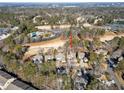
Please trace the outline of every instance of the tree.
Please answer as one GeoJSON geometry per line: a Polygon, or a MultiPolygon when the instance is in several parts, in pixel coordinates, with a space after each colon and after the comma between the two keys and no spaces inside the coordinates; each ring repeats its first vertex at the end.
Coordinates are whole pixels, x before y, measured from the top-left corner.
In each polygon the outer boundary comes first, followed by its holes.
{"type": "Polygon", "coordinates": [[[96,61],[97,61],[97,54],[92,51],[90,53],[89,59],[90,59],[89,63],[92,64],[96,61]]]}
{"type": "Polygon", "coordinates": [[[71,27],[72,26],[77,24],[76,18],[73,17],[75,16],[67,15],[67,21],[70,25],[71,23],[71,27]]]}
{"type": "Polygon", "coordinates": [[[63,75],[62,77],[64,81],[63,80],[63,84],[64,90],[71,90],[71,82],[70,78],[66,75],[63,75]]]}
{"type": "Polygon", "coordinates": [[[2,49],[3,48],[0,48],[0,54],[1,56],[3,52],[2,49]]]}
{"type": "Polygon", "coordinates": [[[98,57],[98,59],[99,63],[103,63],[105,60],[104,55],[103,54],[99,54],[98,57]]]}
{"type": "Polygon", "coordinates": [[[91,81],[90,82],[87,86],[86,89],[89,90],[94,90],[92,89],[96,90],[98,86],[99,81],[94,77],[91,77],[91,81]]]}
{"type": "Polygon", "coordinates": [[[121,37],[119,41],[119,48],[124,49],[123,46],[124,48],[124,37],[121,37]]]}
{"type": "Polygon", "coordinates": [[[35,19],[38,24],[41,24],[41,21],[44,19],[42,17],[38,17],[35,19]]]}
{"type": "Polygon", "coordinates": [[[20,55],[20,58],[23,54],[22,53],[22,46],[20,45],[16,45],[15,48],[15,54],[19,57],[20,55]]]}
{"type": "Polygon", "coordinates": [[[114,48],[115,48],[119,46],[119,44],[120,38],[118,37],[113,37],[115,38],[111,40],[110,43],[113,49],[114,48]]]}
{"type": "Polygon", "coordinates": [[[118,63],[118,66],[114,69],[121,72],[123,72],[124,70],[124,60],[122,60],[122,61],[118,63]]]}
{"type": "Polygon", "coordinates": [[[28,80],[31,80],[32,78],[36,73],[36,65],[30,61],[29,61],[25,63],[23,69],[24,69],[24,73],[25,77],[27,77],[28,80]]]}
{"type": "Polygon", "coordinates": [[[100,38],[94,38],[93,41],[94,39],[94,44],[96,48],[100,47],[102,44],[100,40],[98,39],[100,38]]]}
{"type": "Polygon", "coordinates": [[[21,23],[19,26],[20,30],[19,28],[20,32],[18,33],[22,33],[26,31],[27,29],[27,27],[25,23],[21,23]]]}
{"type": "Polygon", "coordinates": [[[13,59],[9,65],[10,67],[9,68],[11,72],[16,74],[19,68],[19,64],[16,59],[13,59]]]}

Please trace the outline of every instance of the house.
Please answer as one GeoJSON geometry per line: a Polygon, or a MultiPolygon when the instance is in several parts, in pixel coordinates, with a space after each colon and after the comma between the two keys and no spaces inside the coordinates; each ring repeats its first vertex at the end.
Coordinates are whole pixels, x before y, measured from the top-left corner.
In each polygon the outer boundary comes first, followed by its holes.
{"type": "Polygon", "coordinates": [[[124,22],[124,19],[118,18],[120,19],[113,19],[114,22],[124,22]]]}
{"type": "Polygon", "coordinates": [[[123,50],[121,49],[119,49],[114,52],[113,53],[111,56],[111,58],[115,58],[116,59],[122,56],[122,54],[123,50]]]}
{"type": "Polygon", "coordinates": [[[80,16],[76,18],[77,23],[85,23],[89,21],[87,20],[94,20],[95,17],[92,15],[88,15],[90,14],[86,15],[80,15],[80,16]]]}
{"type": "Polygon", "coordinates": [[[0,28],[0,40],[2,40],[10,36],[10,29],[6,28],[0,28]]]}
{"type": "Polygon", "coordinates": [[[107,85],[109,87],[114,84],[115,84],[115,81],[113,80],[109,81],[102,81],[102,83],[107,85]]]}
{"type": "Polygon", "coordinates": [[[15,31],[19,29],[19,27],[17,26],[13,26],[15,27],[11,28],[11,30],[15,31]]]}
{"type": "Polygon", "coordinates": [[[105,64],[99,65],[97,61],[95,62],[94,62],[93,66],[92,66],[94,70],[94,74],[97,76],[102,76],[100,75],[106,71],[106,68],[107,64],[105,64]]]}
{"type": "Polygon", "coordinates": [[[98,79],[97,77],[98,80],[109,87],[114,84],[115,84],[115,81],[113,80],[107,80],[106,76],[105,75],[101,75],[98,79]]]}
{"type": "Polygon", "coordinates": [[[105,75],[103,74],[98,78],[97,79],[102,82],[104,81],[107,81],[107,79],[105,75]]]}
{"type": "Polygon", "coordinates": [[[38,31],[30,33],[29,32],[28,37],[33,41],[37,41],[50,39],[55,37],[56,35],[54,32],[50,31],[38,31]]]}
{"type": "Polygon", "coordinates": [[[45,55],[45,62],[48,62],[53,60],[54,58],[54,56],[49,54],[45,55]]]}
{"type": "Polygon", "coordinates": [[[92,25],[88,23],[84,23],[83,26],[86,27],[92,27],[92,25]]]}
{"type": "Polygon", "coordinates": [[[38,89],[34,87],[33,86],[29,85],[28,84],[23,82],[24,81],[21,81],[7,73],[1,70],[0,71],[0,87],[1,85],[0,90],[2,88],[6,90],[34,90],[38,89]],[[6,84],[6,85],[5,86],[5,84],[6,84]]]}
{"type": "Polygon", "coordinates": [[[108,63],[111,68],[113,68],[117,67],[118,60],[113,58],[109,58],[111,59],[108,59],[108,63]]]}
{"type": "Polygon", "coordinates": [[[122,61],[123,59],[122,55],[121,57],[118,58],[118,61],[122,61]]]}
{"type": "Polygon", "coordinates": [[[74,85],[75,89],[81,90],[86,88],[87,83],[88,85],[89,80],[89,76],[86,70],[84,69],[81,69],[77,70],[77,71],[73,79],[74,79],[74,85]]]}
{"type": "Polygon", "coordinates": [[[67,74],[66,69],[65,67],[61,66],[62,67],[57,67],[56,70],[57,74],[67,74]]]}
{"type": "Polygon", "coordinates": [[[83,52],[78,52],[79,59],[83,59],[85,57],[85,53],[83,52]]]}
{"type": "Polygon", "coordinates": [[[79,90],[83,90],[86,86],[87,85],[87,81],[83,78],[79,77],[76,77],[74,81],[74,85],[75,89],[79,90]]]}
{"type": "Polygon", "coordinates": [[[81,62],[80,63],[80,67],[83,68],[88,69],[92,69],[92,66],[87,63],[81,62]]]}
{"type": "Polygon", "coordinates": [[[95,18],[94,25],[102,25],[103,21],[103,19],[101,18],[97,18],[96,20],[95,18]]]}
{"type": "Polygon", "coordinates": [[[109,59],[108,57],[108,62],[110,66],[110,67],[114,68],[118,66],[116,65],[120,62],[119,61],[123,60],[123,50],[119,49],[114,52],[113,53],[110,57],[109,59]]]}
{"type": "Polygon", "coordinates": [[[76,19],[77,23],[81,23],[86,21],[85,18],[81,17],[79,17],[76,19]]]}
{"type": "Polygon", "coordinates": [[[88,62],[88,60],[89,54],[86,52],[79,52],[78,55],[81,63],[84,62],[88,62]]]}
{"type": "Polygon", "coordinates": [[[77,68],[77,66],[78,64],[76,59],[72,58],[73,59],[68,59],[67,61],[67,65],[68,67],[77,68]]]}
{"type": "Polygon", "coordinates": [[[88,62],[88,59],[85,57],[83,58],[84,62],[88,62]]]}
{"type": "Polygon", "coordinates": [[[34,63],[36,64],[43,63],[44,59],[43,55],[40,55],[38,54],[32,57],[33,64],[34,63]]]}
{"type": "Polygon", "coordinates": [[[69,53],[68,51],[67,58],[68,66],[71,67],[75,67],[77,62],[76,53],[71,51],[69,53]]]}
{"type": "Polygon", "coordinates": [[[104,56],[107,55],[108,51],[104,49],[100,48],[98,49],[96,49],[95,52],[97,54],[103,54],[104,56]]]}
{"type": "Polygon", "coordinates": [[[3,47],[2,50],[4,52],[8,52],[9,50],[9,45],[8,47],[7,45],[3,47]]]}
{"type": "Polygon", "coordinates": [[[65,59],[65,55],[62,53],[58,53],[55,55],[56,63],[56,67],[66,66],[67,64],[65,59]]]}
{"type": "Polygon", "coordinates": [[[55,55],[56,60],[58,61],[65,62],[65,55],[62,53],[57,53],[59,54],[55,55]]]}
{"type": "Polygon", "coordinates": [[[101,63],[100,66],[101,69],[100,69],[103,74],[107,69],[108,67],[108,64],[106,63],[101,63]]]}

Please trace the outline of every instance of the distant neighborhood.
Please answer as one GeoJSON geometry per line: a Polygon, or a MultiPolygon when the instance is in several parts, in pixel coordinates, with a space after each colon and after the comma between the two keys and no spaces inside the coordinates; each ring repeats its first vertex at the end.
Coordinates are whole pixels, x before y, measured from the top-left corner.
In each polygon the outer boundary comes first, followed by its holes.
{"type": "Polygon", "coordinates": [[[0,79],[0,90],[35,90],[39,89],[44,90],[124,90],[124,13],[124,7],[109,7],[103,7],[99,6],[95,7],[89,7],[87,8],[70,6],[60,7],[53,4],[53,6],[42,8],[27,8],[29,7],[17,8],[18,7],[9,8],[9,6],[5,8],[0,8],[0,79]]]}

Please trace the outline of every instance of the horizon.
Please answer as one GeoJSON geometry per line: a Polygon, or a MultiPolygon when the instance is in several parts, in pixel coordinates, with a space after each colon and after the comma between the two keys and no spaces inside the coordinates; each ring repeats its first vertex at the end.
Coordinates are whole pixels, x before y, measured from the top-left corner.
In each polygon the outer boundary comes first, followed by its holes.
{"type": "Polygon", "coordinates": [[[0,3],[124,3],[124,2],[77,2],[79,1],[75,2],[1,2],[0,0],[0,3]]]}

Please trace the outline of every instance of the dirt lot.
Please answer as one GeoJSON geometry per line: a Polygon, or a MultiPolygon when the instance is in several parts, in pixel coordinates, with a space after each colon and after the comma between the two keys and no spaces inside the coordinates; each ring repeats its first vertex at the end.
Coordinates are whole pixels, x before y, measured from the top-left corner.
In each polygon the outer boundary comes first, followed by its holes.
{"type": "Polygon", "coordinates": [[[58,37],[58,38],[46,41],[39,42],[26,44],[28,46],[34,47],[34,46],[47,47],[57,47],[63,45],[64,42],[65,44],[65,41],[60,39],[62,38],[60,37],[58,37]]]}
{"type": "Polygon", "coordinates": [[[124,33],[118,34],[113,33],[115,32],[106,32],[105,35],[104,35],[100,37],[100,41],[104,42],[104,41],[108,40],[107,41],[111,40],[115,37],[120,37],[124,36],[124,33]]]}
{"type": "Polygon", "coordinates": [[[42,51],[43,47],[44,48],[46,49],[43,51],[47,51],[47,49],[51,47],[52,48],[57,48],[63,46],[64,46],[64,45],[66,42],[66,40],[61,40],[61,37],[57,38],[52,40],[39,42],[26,44],[25,46],[30,46],[30,47],[26,53],[25,54],[24,59],[33,55],[37,54],[42,51]]]}

